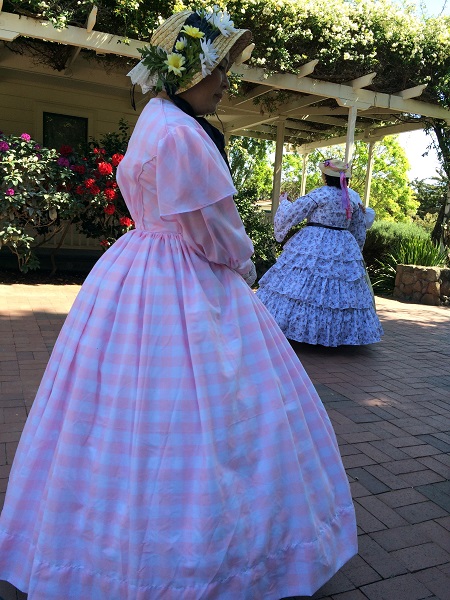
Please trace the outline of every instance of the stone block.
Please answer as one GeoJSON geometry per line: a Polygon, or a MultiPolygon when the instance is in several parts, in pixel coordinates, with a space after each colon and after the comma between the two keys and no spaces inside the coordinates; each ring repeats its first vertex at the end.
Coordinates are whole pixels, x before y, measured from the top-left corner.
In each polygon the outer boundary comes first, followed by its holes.
{"type": "Polygon", "coordinates": [[[438,306],[440,303],[440,299],[434,295],[432,294],[428,294],[428,293],[423,295],[421,299],[421,303],[431,306],[438,306]]]}

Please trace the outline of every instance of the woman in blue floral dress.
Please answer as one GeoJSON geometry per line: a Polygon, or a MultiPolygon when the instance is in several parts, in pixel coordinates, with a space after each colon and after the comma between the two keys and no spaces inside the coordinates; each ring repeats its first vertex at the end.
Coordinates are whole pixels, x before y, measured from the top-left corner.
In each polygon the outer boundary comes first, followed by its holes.
{"type": "Polygon", "coordinates": [[[338,160],[327,160],[319,164],[325,185],[292,202],[283,193],[274,221],[275,237],[280,243],[292,228],[306,219],[306,225],[287,242],[278,260],[259,282],[258,297],[267,307],[288,339],[300,342],[330,346],[371,344],[380,341],[383,331],[375,310],[372,294],[367,282],[362,250],[366,235],[365,215],[359,195],[347,186],[350,170],[349,166],[338,160]]]}

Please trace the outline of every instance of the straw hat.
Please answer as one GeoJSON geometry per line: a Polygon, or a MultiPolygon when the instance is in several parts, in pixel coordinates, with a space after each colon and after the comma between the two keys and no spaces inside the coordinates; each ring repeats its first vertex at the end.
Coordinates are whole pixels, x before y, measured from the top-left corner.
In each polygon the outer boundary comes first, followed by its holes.
{"type": "Polygon", "coordinates": [[[230,57],[229,66],[243,62],[249,58],[254,46],[251,42],[252,35],[249,30],[235,28],[228,14],[215,7],[207,11],[194,11],[186,10],[175,13],[165,21],[154,31],[148,47],[139,50],[144,58],[128,74],[131,78],[133,84],[140,84],[143,94],[152,89],[158,92],[169,86],[171,93],[181,93],[192,87],[213,71],[228,53],[230,57]],[[169,56],[173,57],[176,53],[176,66],[180,70],[179,74],[168,68],[167,61],[169,56]],[[199,34],[190,36],[186,28],[188,24],[199,34]],[[209,46],[209,53],[204,52],[200,40],[209,46]],[[177,48],[184,43],[188,45],[187,49],[177,48]],[[194,63],[188,59],[194,57],[194,63]]]}
{"type": "Polygon", "coordinates": [[[351,165],[341,160],[337,159],[329,159],[319,163],[319,167],[322,172],[326,175],[336,177],[340,177],[342,172],[346,178],[351,178],[351,165]]]}

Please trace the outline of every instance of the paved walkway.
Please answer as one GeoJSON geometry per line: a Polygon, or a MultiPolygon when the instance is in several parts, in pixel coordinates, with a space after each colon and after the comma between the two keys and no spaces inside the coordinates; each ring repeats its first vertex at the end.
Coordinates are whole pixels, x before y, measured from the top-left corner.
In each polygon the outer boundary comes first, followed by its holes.
{"type": "MultiPolygon", "coordinates": [[[[317,600],[395,600],[450,599],[450,381],[450,309],[409,304],[378,298],[376,303],[386,333],[381,343],[369,347],[332,349],[299,345],[295,348],[326,406],[335,428],[344,462],[351,484],[359,525],[359,555],[346,564],[313,598],[317,600]]],[[[55,339],[78,290],[78,286],[20,285],[0,285],[0,493],[4,494],[10,467],[21,431],[55,339]]],[[[27,598],[8,584],[0,581],[0,596],[7,600],[27,598]]]]}

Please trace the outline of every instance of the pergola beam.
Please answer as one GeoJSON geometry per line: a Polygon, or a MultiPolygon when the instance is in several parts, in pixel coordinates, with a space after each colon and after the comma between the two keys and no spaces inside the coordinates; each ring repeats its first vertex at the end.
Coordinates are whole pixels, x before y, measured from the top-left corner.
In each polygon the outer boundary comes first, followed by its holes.
{"type": "Polygon", "coordinates": [[[138,47],[142,47],[143,41],[129,40],[129,43],[124,43],[122,37],[106,33],[93,31],[89,32],[84,28],[71,26],[61,30],[57,29],[49,22],[0,11],[0,40],[12,41],[21,36],[26,36],[46,41],[56,42],[67,45],[74,46],[107,54],[113,54],[140,59],[138,47]]]}
{"type": "Polygon", "coordinates": [[[239,106],[249,101],[251,101],[260,96],[272,91],[271,86],[259,85],[252,90],[244,96],[234,99],[232,103],[233,107],[239,106]]]}
{"type": "Polygon", "coordinates": [[[421,84],[423,85],[418,85],[414,87],[409,88],[402,91],[397,94],[396,95],[400,96],[403,100],[408,99],[420,96],[424,90],[427,86],[427,84],[421,84]]]}
{"type": "Polygon", "coordinates": [[[271,85],[275,88],[316,95],[325,98],[334,98],[340,101],[341,106],[355,105],[359,103],[358,110],[367,109],[373,107],[387,108],[397,111],[442,119],[450,123],[450,116],[448,110],[440,106],[402,98],[397,95],[371,91],[362,89],[355,91],[351,86],[307,78],[298,79],[294,74],[276,74],[269,76],[262,69],[241,65],[232,69],[242,76],[243,80],[259,84],[263,82],[267,85],[271,85]]]}
{"type": "Polygon", "coordinates": [[[356,90],[364,88],[370,85],[375,77],[377,73],[373,72],[366,75],[352,80],[347,83],[347,85],[351,86],[352,88],[356,90]]]}
{"type": "Polygon", "coordinates": [[[301,78],[309,75],[313,73],[315,69],[315,68],[319,61],[318,59],[314,59],[303,65],[298,69],[296,74],[297,78],[301,78]]]}
{"type": "MultiPolygon", "coordinates": [[[[313,60],[299,70],[299,74],[276,74],[268,76],[262,68],[251,68],[245,65],[233,66],[233,72],[242,75],[243,80],[270,88],[288,90],[318,97],[316,101],[325,98],[333,98],[342,106],[357,106],[358,111],[375,107],[441,119],[450,124],[449,112],[446,108],[410,99],[421,93],[422,86],[417,86],[396,94],[389,94],[360,89],[370,78],[372,74],[351,81],[352,85],[338,84],[310,78],[302,74],[313,67],[313,60]]],[[[107,33],[91,31],[79,27],[69,26],[62,30],[55,29],[50,22],[9,13],[0,12],[0,39],[10,42],[21,36],[25,36],[83,48],[104,54],[114,54],[140,60],[140,53],[137,49],[146,43],[132,38],[125,43],[121,37],[107,33]]]]}
{"type": "Polygon", "coordinates": [[[278,119],[278,115],[272,116],[261,116],[259,119],[254,116],[245,117],[231,121],[225,124],[224,128],[227,133],[233,133],[238,130],[247,128],[251,127],[255,127],[261,124],[265,124],[270,123],[278,119]]]}

